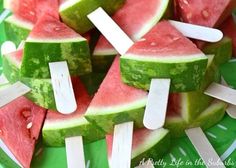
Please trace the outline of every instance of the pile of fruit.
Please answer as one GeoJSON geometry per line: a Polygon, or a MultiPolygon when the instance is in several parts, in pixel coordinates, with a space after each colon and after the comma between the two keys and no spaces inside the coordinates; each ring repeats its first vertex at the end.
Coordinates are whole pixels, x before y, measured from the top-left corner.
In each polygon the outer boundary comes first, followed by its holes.
{"type": "Polygon", "coordinates": [[[132,167],[136,166],[145,158],[160,159],[168,150],[171,145],[171,140],[185,135],[185,129],[194,127],[209,128],[219,122],[224,116],[227,104],[204,94],[205,89],[213,82],[220,82],[221,78],[219,68],[222,64],[227,63],[236,52],[236,25],[231,14],[236,5],[236,0],[149,0],[63,0],[4,0],[4,7],[11,10],[12,14],[5,19],[4,23],[7,40],[13,41],[18,47],[17,51],[2,56],[3,74],[10,83],[1,85],[1,90],[16,82],[20,81],[32,89],[31,91],[0,108],[0,138],[14,156],[10,157],[0,148],[0,163],[9,167],[16,167],[20,165],[26,168],[30,167],[36,144],[39,142],[51,147],[61,147],[65,145],[65,138],[75,136],[82,136],[85,144],[97,141],[106,138],[109,161],[111,155],[112,135],[115,125],[130,121],[134,122],[135,129],[133,135],[132,158],[132,167]],[[155,130],[144,129],[143,120],[144,112],[147,101],[151,78],[171,78],[171,84],[165,124],[163,128],[155,130]],[[77,104],[77,110],[69,115],[59,113],[56,109],[48,62],[67,61],[77,104]],[[101,6],[135,43],[124,55],[120,56],[111,44],[98,31],[88,19],[87,15],[101,6]],[[225,36],[222,40],[216,43],[208,43],[186,38],[173,26],[166,19],[173,19],[188,23],[221,29],[225,36]]]}

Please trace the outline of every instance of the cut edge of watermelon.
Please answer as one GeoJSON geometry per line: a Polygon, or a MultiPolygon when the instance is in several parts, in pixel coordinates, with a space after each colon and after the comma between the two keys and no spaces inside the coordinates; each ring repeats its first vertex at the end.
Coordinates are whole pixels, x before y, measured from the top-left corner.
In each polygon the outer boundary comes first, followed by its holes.
{"type": "Polygon", "coordinates": [[[161,55],[157,57],[158,56],[154,56],[148,55],[150,56],[144,56],[132,54],[126,54],[121,56],[121,59],[127,59],[140,61],[153,62],[171,63],[173,63],[192,62],[190,61],[194,62],[195,61],[209,59],[203,53],[201,54],[193,54],[179,57],[177,56],[161,56],[161,55]]]}
{"type": "Polygon", "coordinates": [[[81,117],[76,117],[75,115],[75,118],[72,118],[64,120],[60,119],[61,120],[46,120],[45,122],[42,130],[44,131],[47,130],[55,130],[68,128],[75,127],[82,125],[90,124],[89,123],[85,118],[80,116],[81,117]]]}
{"type": "Polygon", "coordinates": [[[67,9],[72,6],[81,1],[82,0],[69,0],[65,1],[62,3],[61,4],[59,7],[59,14],[62,10],[63,11],[67,9]]]}
{"type": "Polygon", "coordinates": [[[134,158],[138,156],[148,149],[149,149],[156,145],[156,143],[162,140],[169,132],[169,130],[162,128],[160,128],[160,129],[152,131],[148,131],[150,132],[147,137],[146,135],[144,142],[143,143],[138,145],[137,148],[132,151],[132,158],[134,158]]]}
{"type": "Polygon", "coordinates": [[[3,141],[0,139],[0,149],[3,150],[4,153],[13,161],[18,165],[21,167],[23,167],[19,161],[18,161],[14,155],[3,141]]]}
{"type": "Polygon", "coordinates": [[[155,15],[155,17],[151,19],[152,20],[145,22],[149,24],[145,24],[145,26],[137,33],[133,36],[135,41],[136,41],[146,34],[147,33],[149,32],[152,27],[154,27],[164,14],[168,6],[169,2],[169,0],[164,0],[164,1],[162,0],[160,7],[158,8],[156,12],[158,12],[155,15]]]}
{"type": "Polygon", "coordinates": [[[121,105],[112,106],[108,107],[107,106],[105,107],[89,107],[87,111],[86,112],[85,116],[97,115],[100,114],[105,115],[110,114],[117,113],[125,111],[127,111],[143,107],[147,106],[146,105],[147,97],[143,98],[139,100],[135,101],[134,102],[121,105]]]}
{"type": "Polygon", "coordinates": [[[25,20],[15,16],[16,15],[12,15],[8,17],[5,19],[5,22],[17,25],[19,27],[20,27],[31,30],[33,29],[34,25],[32,22],[25,20]]]}
{"type": "Polygon", "coordinates": [[[28,37],[25,42],[29,42],[40,43],[60,43],[75,42],[79,42],[86,41],[86,39],[82,37],[66,38],[59,38],[55,39],[47,38],[34,38],[28,37]]]}
{"type": "Polygon", "coordinates": [[[93,56],[107,56],[120,54],[113,48],[108,48],[106,49],[95,49],[93,53],[93,56]]]}

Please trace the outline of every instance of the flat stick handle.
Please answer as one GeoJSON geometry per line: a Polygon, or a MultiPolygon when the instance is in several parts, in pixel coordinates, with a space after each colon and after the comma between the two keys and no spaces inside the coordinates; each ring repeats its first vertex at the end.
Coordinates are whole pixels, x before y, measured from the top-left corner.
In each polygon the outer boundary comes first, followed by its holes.
{"type": "Polygon", "coordinates": [[[82,136],[79,136],[75,137],[70,137],[65,139],[66,152],[67,158],[67,167],[70,168],[85,168],[85,161],[84,154],[83,141],[82,136]]]}
{"type": "Polygon", "coordinates": [[[179,31],[185,36],[191,38],[201,40],[208,42],[216,42],[220,41],[223,37],[223,33],[220,30],[203,26],[196,25],[187,23],[180,22],[172,20],[169,20],[170,23],[179,31]]]}
{"type": "Polygon", "coordinates": [[[143,123],[146,128],[153,130],[163,127],[165,122],[167,108],[169,93],[171,79],[152,79],[151,82],[149,93],[144,115],[143,123]]]}
{"type": "Polygon", "coordinates": [[[121,55],[125,54],[127,51],[134,43],[123,31],[112,19],[102,8],[97,8],[97,9],[88,15],[88,17],[90,20],[97,28],[106,38],[114,47],[121,55]]]}
{"type": "Polygon", "coordinates": [[[125,123],[119,124],[115,126],[114,131],[113,142],[112,149],[111,168],[130,168],[131,164],[131,156],[132,146],[133,128],[133,122],[127,122],[125,123]]]}
{"type": "Polygon", "coordinates": [[[223,163],[218,155],[215,151],[214,149],[208,140],[204,133],[200,127],[196,127],[198,128],[193,128],[186,130],[185,131],[188,137],[197,151],[199,155],[200,155],[203,160],[205,164],[208,168],[225,168],[224,164],[223,163]],[[215,164],[212,164],[213,163],[215,164]]]}

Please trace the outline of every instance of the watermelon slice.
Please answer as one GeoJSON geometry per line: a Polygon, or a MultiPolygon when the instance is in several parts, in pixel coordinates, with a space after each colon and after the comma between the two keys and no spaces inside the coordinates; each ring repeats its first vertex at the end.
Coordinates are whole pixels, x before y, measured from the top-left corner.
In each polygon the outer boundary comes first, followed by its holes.
{"type": "Polygon", "coordinates": [[[73,113],[69,115],[64,115],[56,111],[49,110],[46,117],[42,132],[43,136],[43,140],[47,145],[52,146],[64,146],[66,137],[77,136],[83,136],[83,140],[86,142],[89,142],[104,138],[104,132],[98,129],[93,125],[86,120],[83,116],[88,106],[91,101],[91,97],[88,94],[85,88],[78,78],[74,78],[72,81],[76,99],[78,104],[78,106],[77,110],[73,113]]]}
{"type": "MultiPolygon", "coordinates": [[[[134,167],[140,165],[138,164],[143,164],[143,162],[149,159],[157,160],[161,159],[162,155],[166,153],[168,151],[170,144],[170,140],[169,131],[165,129],[161,128],[154,131],[152,131],[145,129],[141,129],[134,131],[133,136],[132,148],[131,159],[132,157],[131,163],[131,167],[134,167]]],[[[112,145],[113,139],[112,135],[107,135],[106,138],[107,143],[108,159],[110,162],[112,150],[112,145]]]]}
{"type": "Polygon", "coordinates": [[[59,8],[59,12],[62,19],[64,23],[65,23],[70,27],[82,34],[87,32],[94,27],[92,23],[88,20],[87,15],[92,12],[99,7],[101,7],[110,14],[113,13],[123,5],[124,0],[79,0],[81,1],[75,0],[60,0],[61,3],[59,8]]]}
{"type": "Polygon", "coordinates": [[[23,77],[42,78],[50,78],[50,73],[48,65],[49,62],[65,61],[66,59],[71,75],[75,76],[85,74],[91,72],[90,52],[87,40],[59,21],[53,17],[48,15],[44,15],[36,24],[26,41],[24,48],[24,56],[22,62],[21,70],[21,74],[23,77]]]}
{"type": "Polygon", "coordinates": [[[227,36],[232,39],[233,45],[233,53],[235,57],[236,55],[236,22],[235,24],[234,20],[232,16],[230,17],[221,25],[221,29],[223,32],[225,36],[227,36]]]}
{"type": "Polygon", "coordinates": [[[27,93],[26,96],[35,103],[45,108],[53,109],[57,109],[55,104],[53,91],[50,79],[40,79],[28,78],[20,77],[20,68],[22,59],[22,55],[23,51],[21,50],[20,50],[13,53],[8,54],[3,56],[3,73],[9,81],[11,83],[15,83],[16,81],[20,81],[24,83],[31,88],[31,92],[27,93]]]}
{"type": "Polygon", "coordinates": [[[201,0],[197,1],[193,0],[175,0],[177,5],[178,16],[185,22],[200,25],[209,27],[213,27],[217,26],[221,23],[230,15],[232,11],[236,6],[236,1],[234,0],[201,0]]]}
{"type": "Polygon", "coordinates": [[[121,56],[121,68],[122,80],[126,83],[135,87],[145,89],[145,90],[149,89],[151,78],[171,78],[171,86],[170,88],[172,92],[183,92],[197,90],[201,84],[203,76],[205,72],[207,63],[207,58],[191,41],[186,38],[179,32],[167,21],[163,21],[158,23],[155,27],[140,40],[133,45],[128,51],[125,55],[121,56]]]}
{"type": "Polygon", "coordinates": [[[5,9],[6,8],[12,9],[13,15],[8,17],[4,22],[6,32],[7,40],[13,41],[16,45],[19,45],[21,41],[26,39],[33,27],[36,22],[40,17],[43,13],[47,13],[53,16],[58,19],[59,19],[58,9],[59,3],[58,5],[58,0],[4,0],[5,5],[5,9]]]}
{"type": "MultiPolygon", "coordinates": [[[[142,123],[145,105],[146,105],[147,93],[139,89],[126,85],[121,81],[119,65],[119,59],[117,56],[111,67],[97,92],[94,97],[87,111],[85,116],[90,122],[94,123],[100,127],[109,134],[113,131],[114,125],[125,122],[130,121],[134,121],[136,127],[143,127],[142,123]]],[[[199,90],[189,92],[179,93],[170,93],[167,111],[167,125],[169,126],[184,131],[182,130],[198,117],[200,113],[206,109],[211,103],[213,99],[203,93],[206,88],[214,81],[219,83],[220,77],[218,70],[219,65],[228,61],[231,56],[231,42],[228,38],[224,38],[222,41],[214,44],[212,44],[205,49],[209,54],[215,54],[214,58],[209,56],[209,61],[207,69],[199,90]],[[214,50],[210,50],[210,49],[214,47],[214,50]]]]}
{"type": "MultiPolygon", "coordinates": [[[[142,0],[137,1],[135,0],[126,0],[124,6],[115,13],[112,18],[122,29],[133,41],[137,41],[139,39],[149,31],[162,17],[167,9],[170,0],[148,0],[150,1],[142,0]]],[[[107,41],[105,37],[101,35],[95,48],[92,59],[93,67],[96,71],[106,71],[110,66],[114,58],[118,53],[111,44],[107,41]]]]}
{"type": "Polygon", "coordinates": [[[22,166],[26,168],[30,168],[30,163],[32,158],[36,141],[38,139],[41,128],[46,112],[46,110],[36,105],[24,97],[20,97],[11,102],[0,109],[0,135],[1,145],[2,150],[0,150],[0,156],[1,160],[9,160],[6,158],[1,158],[7,155],[2,155],[3,149],[3,142],[13,155],[12,159],[14,158],[17,164],[22,166]]]}

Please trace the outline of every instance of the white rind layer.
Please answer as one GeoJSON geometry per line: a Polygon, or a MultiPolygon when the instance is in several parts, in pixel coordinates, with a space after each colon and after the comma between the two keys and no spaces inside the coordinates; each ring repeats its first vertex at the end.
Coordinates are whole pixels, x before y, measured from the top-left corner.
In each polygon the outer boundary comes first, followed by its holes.
{"type": "Polygon", "coordinates": [[[86,115],[103,115],[117,113],[124,111],[128,111],[133,110],[139,108],[145,107],[147,99],[147,97],[140,99],[131,103],[128,103],[120,105],[113,106],[99,107],[89,107],[86,113],[86,115]]]}
{"type": "Polygon", "coordinates": [[[13,15],[9,16],[9,17],[5,19],[5,22],[11,23],[17,25],[19,27],[23,27],[21,28],[32,30],[34,26],[34,25],[33,23],[26,20],[20,18],[13,15]]]}
{"type": "Polygon", "coordinates": [[[56,43],[71,42],[79,42],[86,41],[86,39],[82,37],[78,36],[80,37],[68,38],[53,38],[55,39],[49,38],[34,38],[28,37],[26,41],[27,42],[32,42],[39,43],[37,42],[42,43],[56,43]]]}
{"type": "Polygon", "coordinates": [[[182,55],[180,56],[169,55],[167,56],[158,55],[154,56],[148,55],[149,56],[144,56],[132,54],[126,54],[122,56],[121,57],[121,58],[133,60],[149,62],[153,62],[170,63],[181,63],[195,61],[204,59],[208,59],[207,58],[203,53],[201,54],[195,54],[183,56],[182,55]]]}
{"type": "Polygon", "coordinates": [[[59,8],[59,12],[60,12],[67,9],[68,8],[72,6],[81,1],[82,0],[64,0],[66,1],[62,3],[59,8]]]}

